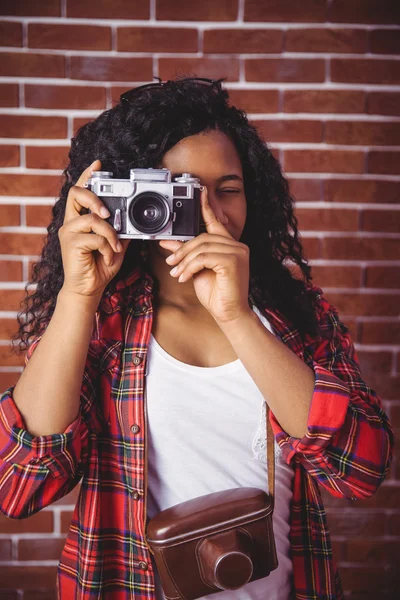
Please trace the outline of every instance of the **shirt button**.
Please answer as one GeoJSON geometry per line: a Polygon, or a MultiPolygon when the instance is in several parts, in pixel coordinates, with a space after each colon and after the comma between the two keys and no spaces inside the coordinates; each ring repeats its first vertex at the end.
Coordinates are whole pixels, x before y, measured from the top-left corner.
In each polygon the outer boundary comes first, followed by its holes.
{"type": "Polygon", "coordinates": [[[133,359],[133,364],[136,366],[140,365],[143,359],[142,358],[138,356],[134,356],[133,359]]]}
{"type": "Polygon", "coordinates": [[[140,561],[139,563],[139,567],[142,569],[147,570],[148,568],[148,566],[146,562],[144,561],[140,561]]]}
{"type": "Polygon", "coordinates": [[[134,500],[138,500],[140,497],[139,491],[135,490],[132,492],[132,496],[134,500]]]}
{"type": "Polygon", "coordinates": [[[131,429],[132,433],[136,434],[139,433],[140,429],[139,425],[135,424],[134,423],[131,427],[131,429]]]}

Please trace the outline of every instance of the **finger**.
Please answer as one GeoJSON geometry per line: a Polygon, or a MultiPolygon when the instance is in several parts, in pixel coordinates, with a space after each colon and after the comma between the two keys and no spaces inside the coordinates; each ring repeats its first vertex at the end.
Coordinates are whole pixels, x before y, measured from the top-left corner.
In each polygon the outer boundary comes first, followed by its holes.
{"type": "Polygon", "coordinates": [[[98,234],[94,234],[89,236],[84,234],[75,234],[74,242],[76,248],[81,250],[85,253],[89,253],[97,251],[103,256],[105,264],[108,266],[112,265],[114,261],[114,252],[109,242],[105,237],[98,234]]]}
{"type": "Polygon", "coordinates": [[[217,273],[224,273],[233,268],[233,266],[237,264],[236,260],[232,261],[232,255],[228,254],[214,253],[202,253],[195,257],[185,268],[181,273],[178,279],[179,282],[188,281],[192,276],[205,268],[210,269],[217,273]]]}
{"type": "Polygon", "coordinates": [[[68,195],[65,212],[64,223],[73,219],[82,214],[82,208],[89,209],[92,213],[96,213],[102,219],[107,218],[111,215],[108,210],[98,197],[98,196],[89,190],[78,186],[73,186],[70,190],[68,195]],[[104,208],[106,212],[101,212],[104,208]]]}
{"type": "Polygon", "coordinates": [[[64,230],[74,233],[89,233],[93,232],[106,238],[115,252],[119,252],[123,250],[124,247],[118,238],[117,233],[113,227],[94,213],[85,215],[81,215],[70,221],[59,230],[59,234],[62,235],[64,230]],[[117,246],[119,242],[121,245],[117,246]]]}
{"type": "Polygon", "coordinates": [[[221,235],[228,238],[234,239],[223,224],[217,218],[209,202],[208,197],[208,191],[206,187],[202,185],[201,198],[200,196],[201,209],[204,222],[208,233],[217,234],[221,235]]]}
{"type": "Polygon", "coordinates": [[[84,186],[84,185],[88,180],[91,176],[92,172],[95,171],[101,170],[101,161],[99,160],[95,160],[82,172],[75,185],[82,187],[84,186]]]}
{"type": "MultiPolygon", "coordinates": [[[[231,255],[235,254],[235,250],[238,254],[238,248],[233,249],[232,245],[227,244],[223,244],[211,243],[213,244],[204,243],[197,247],[180,261],[172,271],[170,271],[171,275],[176,277],[185,269],[187,265],[199,255],[211,253],[212,254],[227,254],[231,255]]],[[[167,260],[168,264],[172,264],[169,256],[167,260]]]]}
{"type": "Polygon", "coordinates": [[[203,233],[179,247],[173,254],[169,255],[166,260],[170,265],[178,262],[181,260],[197,247],[203,246],[209,250],[212,244],[217,243],[223,244],[232,248],[245,245],[237,241],[232,238],[228,238],[220,235],[212,235],[207,233],[203,233]]]}

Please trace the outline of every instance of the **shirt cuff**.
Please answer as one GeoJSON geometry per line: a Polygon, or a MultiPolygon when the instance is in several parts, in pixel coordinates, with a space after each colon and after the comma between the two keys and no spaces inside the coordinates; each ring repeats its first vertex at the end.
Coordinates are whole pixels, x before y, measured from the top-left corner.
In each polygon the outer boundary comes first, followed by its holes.
{"type": "Polygon", "coordinates": [[[311,456],[322,452],[330,442],[332,438],[345,422],[351,395],[350,387],[342,380],[330,371],[313,360],[312,366],[315,376],[315,382],[307,422],[307,433],[301,438],[292,437],[283,430],[273,414],[271,414],[271,422],[275,435],[287,462],[291,461],[296,453],[300,453],[311,456]]]}
{"type": "Polygon", "coordinates": [[[39,463],[47,467],[54,477],[74,476],[80,459],[82,447],[82,441],[80,433],[83,425],[81,411],[72,423],[61,433],[37,436],[33,436],[27,431],[25,423],[12,397],[14,386],[6,390],[0,400],[0,460],[22,466],[30,464],[39,463]]]}

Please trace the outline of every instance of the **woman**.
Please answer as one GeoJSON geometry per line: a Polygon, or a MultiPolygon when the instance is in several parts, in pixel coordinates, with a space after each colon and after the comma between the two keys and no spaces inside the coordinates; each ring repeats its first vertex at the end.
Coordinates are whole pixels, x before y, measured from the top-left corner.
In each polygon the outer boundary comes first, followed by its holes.
{"type": "Polygon", "coordinates": [[[311,285],[311,270],[304,259],[288,185],[278,163],[243,113],[230,105],[220,81],[185,79],[141,87],[122,96],[120,103],[80,129],[72,144],[61,195],[54,207],[46,244],[32,277],[37,291],[27,299],[17,336],[28,350],[26,367],[17,384],[4,392],[0,406],[0,509],[10,517],[25,518],[67,494],[84,477],[58,570],[57,587],[60,598],[158,599],[164,597],[146,541],[146,521],[165,508],[206,493],[242,486],[268,488],[263,418],[267,401],[276,442],[276,491],[274,526],[279,566],[269,577],[251,582],[236,592],[220,592],[219,599],[342,599],[318,483],[339,498],[365,498],[374,493],[386,475],[392,455],[392,432],[378,396],[363,380],[349,331],[319,288],[311,285]],[[202,182],[201,209],[206,231],[190,241],[119,240],[100,199],[84,186],[93,171],[111,171],[118,178],[128,178],[130,168],[168,168],[173,175],[189,172],[202,182]],[[291,261],[301,271],[302,279],[295,278],[285,262],[291,261]]]}

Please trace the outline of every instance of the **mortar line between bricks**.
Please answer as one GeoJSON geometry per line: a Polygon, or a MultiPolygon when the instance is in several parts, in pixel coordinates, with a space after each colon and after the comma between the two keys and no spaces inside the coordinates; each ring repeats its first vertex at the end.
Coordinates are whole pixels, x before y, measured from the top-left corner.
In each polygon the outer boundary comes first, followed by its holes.
{"type": "Polygon", "coordinates": [[[82,50],[49,48],[24,48],[12,46],[4,46],[0,48],[0,53],[9,53],[26,55],[28,49],[30,54],[51,55],[57,56],[91,58],[91,59],[102,58],[150,58],[155,55],[161,58],[170,59],[189,59],[204,58],[228,60],[242,58],[248,60],[270,60],[284,59],[313,60],[334,59],[386,61],[391,60],[396,62],[400,61],[400,55],[396,54],[320,52],[294,52],[254,53],[238,52],[228,53],[218,52],[206,53],[202,55],[198,52],[152,52],[105,50],[82,50]]]}
{"type": "MultiPolygon", "coordinates": [[[[345,23],[325,21],[326,22],[317,22],[289,23],[286,21],[264,21],[240,22],[236,19],[231,21],[190,21],[146,19],[141,20],[137,19],[128,19],[96,18],[96,20],[91,22],[91,27],[111,25],[126,27],[143,27],[152,28],[156,27],[175,28],[186,28],[245,29],[333,29],[352,29],[373,30],[377,29],[394,30],[400,30],[400,24],[392,24],[382,23],[371,24],[365,23],[345,23]]],[[[11,16],[1,16],[1,21],[16,22],[38,23],[43,24],[66,24],[66,21],[61,21],[60,17],[34,16],[25,17],[11,16]]],[[[85,18],[67,17],[67,24],[85,26],[87,21],[85,18]]]]}
{"type": "Polygon", "coordinates": [[[245,4],[245,0],[239,0],[238,3],[238,7],[237,20],[236,22],[242,26],[244,22],[244,16],[245,4]]]}
{"type": "MultiPolygon", "coordinates": [[[[225,84],[228,89],[237,89],[245,91],[274,90],[278,89],[292,91],[304,90],[311,91],[354,91],[377,92],[400,92],[400,84],[347,83],[345,82],[288,82],[278,81],[271,83],[252,81],[232,81],[225,84]]],[[[26,76],[0,76],[0,83],[13,83],[20,82],[26,84],[33,84],[37,85],[42,84],[49,85],[91,87],[99,87],[109,85],[116,87],[124,86],[131,83],[137,85],[148,83],[148,80],[136,81],[125,80],[111,81],[88,80],[82,79],[71,79],[51,77],[37,77],[33,78],[26,76]]]]}

